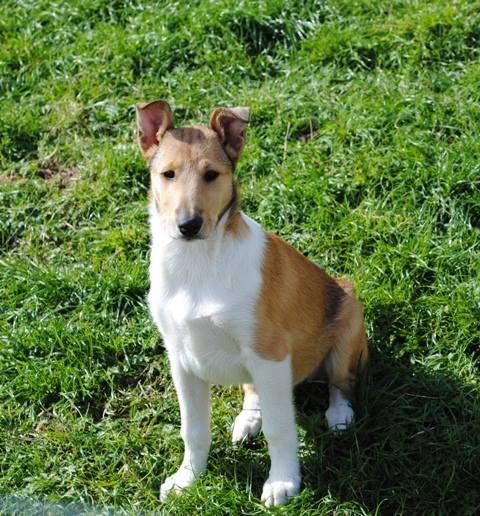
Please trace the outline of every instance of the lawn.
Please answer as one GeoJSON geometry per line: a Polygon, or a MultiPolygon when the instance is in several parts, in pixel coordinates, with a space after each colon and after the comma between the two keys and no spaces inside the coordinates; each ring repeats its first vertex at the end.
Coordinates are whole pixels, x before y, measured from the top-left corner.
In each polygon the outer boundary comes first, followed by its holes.
{"type": "Polygon", "coordinates": [[[188,493],[161,506],[157,497],[161,482],[181,461],[178,406],[162,344],[147,311],[149,236],[147,213],[148,175],[134,138],[134,103],[164,98],[172,105],[178,123],[206,123],[214,106],[248,105],[253,110],[247,145],[238,169],[244,211],[332,273],[354,279],[365,308],[371,354],[370,368],[358,392],[359,417],[355,426],[340,436],[328,432],[324,417],[328,393],[323,385],[300,386],[296,393],[304,490],[289,506],[271,512],[291,515],[422,514],[468,515],[480,512],[480,1],[457,0],[194,1],[156,2],[149,0],[3,0],[0,15],[0,514],[151,513],[182,515],[262,514],[269,512],[258,501],[269,468],[264,436],[235,449],[230,443],[230,426],[242,403],[238,387],[214,387],[212,401],[213,443],[207,474],[188,493]]]}

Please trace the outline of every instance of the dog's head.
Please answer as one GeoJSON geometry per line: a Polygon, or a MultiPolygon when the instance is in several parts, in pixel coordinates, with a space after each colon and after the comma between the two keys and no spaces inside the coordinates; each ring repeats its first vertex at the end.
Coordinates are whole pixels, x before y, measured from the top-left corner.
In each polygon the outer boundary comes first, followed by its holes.
{"type": "Polygon", "coordinates": [[[233,175],[235,166],[245,145],[245,127],[249,120],[249,109],[244,107],[230,108],[218,108],[211,114],[209,127],[197,126],[174,127],[173,113],[165,101],[158,100],[150,103],[137,105],[137,122],[138,140],[142,153],[150,168],[152,196],[155,206],[172,238],[192,240],[209,238],[224,215],[234,206],[236,199],[235,181],[233,175]]]}

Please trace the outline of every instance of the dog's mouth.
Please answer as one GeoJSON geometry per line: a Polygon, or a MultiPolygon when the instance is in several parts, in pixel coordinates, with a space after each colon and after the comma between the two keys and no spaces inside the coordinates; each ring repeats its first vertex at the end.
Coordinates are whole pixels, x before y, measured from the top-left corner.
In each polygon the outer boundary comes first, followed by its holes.
{"type": "Polygon", "coordinates": [[[202,235],[188,236],[181,235],[177,237],[178,240],[191,242],[192,241],[205,240],[203,239],[207,238],[202,235]]]}

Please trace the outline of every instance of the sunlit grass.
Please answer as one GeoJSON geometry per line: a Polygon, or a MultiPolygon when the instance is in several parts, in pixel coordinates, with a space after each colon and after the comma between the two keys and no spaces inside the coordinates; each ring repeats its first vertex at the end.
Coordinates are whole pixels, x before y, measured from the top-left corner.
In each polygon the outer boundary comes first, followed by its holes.
{"type": "Polygon", "coordinates": [[[256,514],[265,512],[258,499],[269,467],[265,439],[233,449],[228,432],[241,400],[236,387],[213,389],[213,445],[208,472],[193,490],[160,508],[157,495],[162,478],[173,472],[181,458],[178,407],[163,349],[146,307],[148,248],[147,194],[148,174],[133,140],[134,102],[167,98],[179,123],[206,123],[214,106],[250,105],[252,112],[248,143],[238,171],[245,211],[333,273],[353,278],[364,303],[372,353],[370,370],[359,395],[361,416],[356,426],[340,437],[327,432],[323,414],[327,401],[324,387],[299,388],[297,398],[304,490],[282,513],[295,515],[366,514],[475,514],[480,508],[479,314],[480,130],[479,3],[412,0],[197,2],[23,1],[3,1],[0,20],[0,500],[5,512],[91,510],[133,513],[163,510],[167,514],[256,514]]]}

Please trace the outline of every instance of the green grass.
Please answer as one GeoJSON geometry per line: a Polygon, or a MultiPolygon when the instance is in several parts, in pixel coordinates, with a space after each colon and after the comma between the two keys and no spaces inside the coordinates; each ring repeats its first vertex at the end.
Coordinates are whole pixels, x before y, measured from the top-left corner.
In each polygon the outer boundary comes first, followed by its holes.
{"type": "Polygon", "coordinates": [[[241,402],[237,387],[213,389],[213,445],[207,473],[188,494],[159,506],[159,484],[181,461],[178,407],[163,348],[146,308],[149,233],[146,208],[149,177],[134,140],[134,102],[167,98],[179,123],[206,122],[214,106],[250,105],[253,114],[248,143],[238,171],[245,211],[333,273],[353,278],[365,305],[372,361],[360,393],[361,416],[356,426],[339,437],[327,432],[324,417],[328,394],[321,385],[298,389],[297,402],[304,490],[288,507],[271,512],[291,515],[414,514],[475,514],[480,510],[480,324],[480,2],[436,0],[214,1],[177,2],[82,0],[3,0],[0,18],[0,509],[5,514],[47,511],[189,514],[263,514],[258,498],[269,467],[264,437],[240,448],[232,448],[228,431],[241,402]]]}

